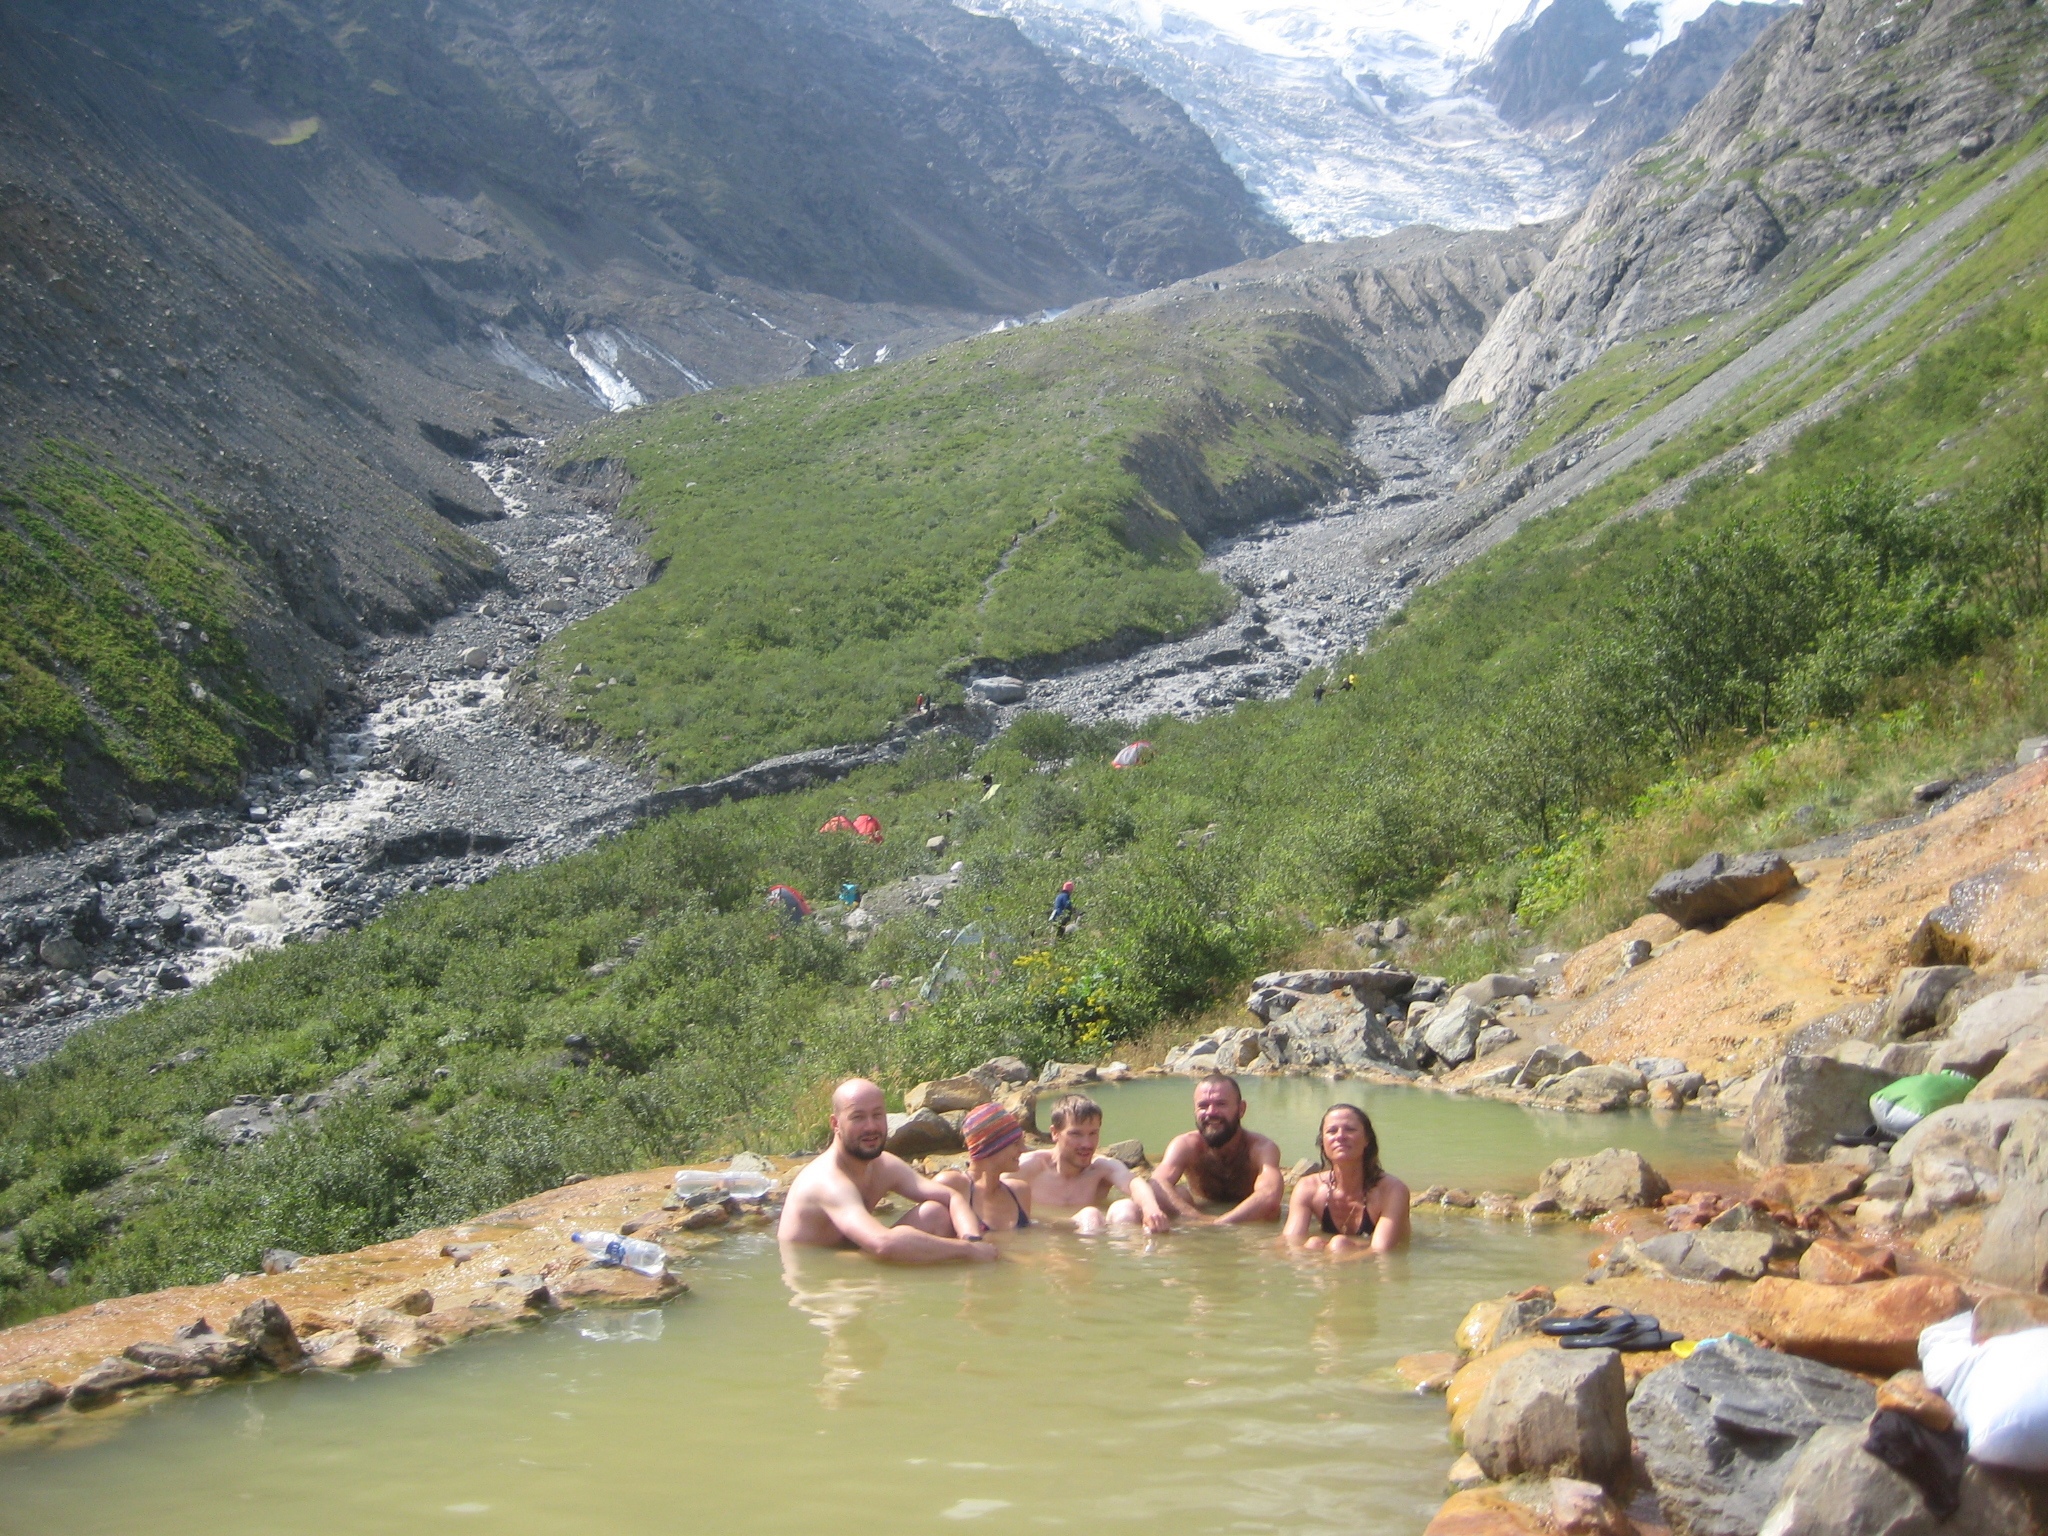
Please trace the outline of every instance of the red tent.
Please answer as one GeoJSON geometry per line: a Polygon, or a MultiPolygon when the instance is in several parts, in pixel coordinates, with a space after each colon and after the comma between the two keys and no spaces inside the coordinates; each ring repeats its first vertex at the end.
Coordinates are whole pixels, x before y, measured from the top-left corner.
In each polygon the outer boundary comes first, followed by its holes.
{"type": "Polygon", "coordinates": [[[853,832],[857,830],[855,824],[842,815],[836,815],[831,818],[818,829],[820,834],[826,834],[838,832],[853,832]]]}
{"type": "Polygon", "coordinates": [[[795,916],[810,916],[811,906],[801,893],[785,884],[776,884],[770,888],[767,894],[768,905],[779,905],[789,914],[795,916]]]}
{"type": "Polygon", "coordinates": [[[1118,752],[1112,760],[1112,767],[1118,769],[1139,765],[1149,759],[1155,750],[1149,741],[1140,740],[1129,744],[1118,752]]]}
{"type": "Polygon", "coordinates": [[[880,822],[870,814],[863,813],[854,818],[850,829],[855,833],[878,845],[884,841],[884,834],[880,822]]]}

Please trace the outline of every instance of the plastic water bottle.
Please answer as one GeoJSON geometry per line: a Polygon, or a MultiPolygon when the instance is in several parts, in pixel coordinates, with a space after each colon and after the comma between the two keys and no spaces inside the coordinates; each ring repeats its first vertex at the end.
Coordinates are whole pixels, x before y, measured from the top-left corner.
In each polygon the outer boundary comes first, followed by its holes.
{"type": "Polygon", "coordinates": [[[693,1169],[682,1169],[673,1178],[673,1191],[676,1198],[688,1204],[715,1198],[760,1199],[775,1189],[775,1180],[769,1175],[751,1171],[724,1171],[693,1169]]]}
{"type": "Polygon", "coordinates": [[[666,1254],[657,1244],[608,1232],[579,1232],[571,1234],[571,1241],[591,1254],[599,1263],[622,1266],[652,1277],[658,1277],[666,1271],[666,1254]]]}
{"type": "Polygon", "coordinates": [[[694,1196],[717,1194],[722,1196],[726,1191],[727,1175],[719,1171],[698,1169],[682,1169],[673,1178],[673,1192],[677,1199],[687,1201],[694,1196]]]}

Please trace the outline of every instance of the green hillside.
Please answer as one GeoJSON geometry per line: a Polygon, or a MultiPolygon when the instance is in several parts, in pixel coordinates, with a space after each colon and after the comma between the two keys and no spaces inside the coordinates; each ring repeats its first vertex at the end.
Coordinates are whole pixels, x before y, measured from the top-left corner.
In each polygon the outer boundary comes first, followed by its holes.
{"type": "MultiPolygon", "coordinates": [[[[1656,871],[1712,847],[1784,845],[1898,812],[1916,780],[2009,760],[2014,738],[2048,724],[2048,178],[2016,186],[1962,241],[1969,255],[1882,335],[1833,369],[1729,408],[1779,413],[1830,378],[1861,378],[1861,394],[1751,473],[1747,463],[1698,482],[1675,508],[1639,511],[1640,496],[1704,461],[1744,429],[1739,414],[1679,438],[1418,596],[1357,663],[1357,692],[1249,706],[1210,720],[1145,726],[1157,757],[1136,770],[1107,765],[1121,737],[1028,715],[979,752],[956,736],[838,785],[670,817],[561,864],[423,897],[357,932],[250,961],[193,996],[154,1005],[75,1038],[56,1058],[0,1085],[0,1224],[18,1235],[0,1260],[8,1317],[74,1304],[85,1295],[250,1269],[262,1247],[337,1248],[486,1208],[574,1173],[592,1173],[738,1145],[801,1147],[814,1141],[828,1084],[854,1068],[899,1087],[1003,1050],[1036,1059],[1099,1055],[1226,1001],[1246,977],[1316,938],[1322,926],[1405,911],[1422,933],[1411,958],[1457,979],[1508,959],[1524,933],[1568,944],[1628,920],[1656,871]],[[873,889],[962,860],[965,877],[932,912],[887,921],[862,947],[814,925],[782,926],[761,907],[775,880],[826,899],[846,879],[873,889]],[[196,1134],[201,1116],[237,1094],[306,1091],[361,1066],[374,1086],[321,1123],[233,1155],[196,1134]],[[1042,922],[1056,884],[1073,878],[1083,929],[1055,947],[1042,922]],[[889,837],[880,847],[814,830],[836,812],[878,815],[889,837]],[[919,978],[957,972],[928,1003],[919,978]]],[[[837,575],[864,548],[953,573],[946,645],[902,657],[970,652],[997,628],[971,593],[1020,520],[1060,487],[1089,485],[1092,524],[1115,532],[1112,474],[1055,403],[1071,385],[1049,370],[1030,391],[932,363],[929,411],[1020,422],[1028,406],[1072,467],[948,542],[854,492],[864,462],[902,465],[927,452],[921,433],[862,404],[900,387],[886,378],[701,401],[659,419],[693,443],[742,426],[726,448],[681,454],[660,474],[738,478],[761,498],[777,471],[739,463],[786,434],[809,464],[790,483],[835,486],[885,536],[842,538],[810,560],[815,531],[745,516],[737,489],[719,498],[702,527],[676,512],[688,481],[661,480],[645,428],[642,496],[669,573],[615,616],[570,632],[556,664],[639,672],[588,704],[610,730],[671,731],[663,752],[692,751],[685,709],[750,680],[794,677],[810,652],[795,628],[749,651],[739,613],[717,609],[727,580],[757,595],[786,580],[848,637],[864,600],[856,574],[837,575]],[[703,677],[679,668],[711,634],[703,677]]],[[[1307,458],[1321,439],[1302,424],[1244,417],[1211,440],[1219,484],[1233,455],[1307,458]]],[[[953,444],[962,478],[1034,462],[1023,431],[953,444]]],[[[1133,551],[1121,602],[1157,601],[1190,567],[1133,551]]],[[[1068,348],[1082,328],[1033,332],[962,356],[1068,348]]],[[[1056,574],[1061,522],[1016,599],[1065,591],[1056,574]]],[[[1103,420],[1164,408],[1173,388],[1102,403],[1103,420]]],[[[1213,375],[1256,388],[1259,337],[1213,375]]],[[[911,479],[945,476],[936,448],[911,479]]]]}
{"type": "Polygon", "coordinates": [[[234,785],[256,751],[289,745],[293,731],[281,703],[260,685],[232,629],[254,604],[242,550],[211,520],[76,445],[51,443],[30,461],[0,468],[0,848],[61,832],[60,808],[68,799],[90,805],[127,794],[178,801],[218,795],[234,785]]]}
{"type": "Polygon", "coordinates": [[[696,398],[643,411],[579,438],[567,456],[618,460],[635,478],[623,511],[646,525],[659,579],[568,633],[543,659],[538,710],[626,743],[666,778],[697,782],[778,752],[877,738],[923,694],[950,701],[972,665],[999,671],[1097,647],[1125,648],[1211,625],[1231,603],[1169,505],[1213,507],[1220,522],[1288,509],[1335,484],[1344,472],[1342,390],[1358,366],[1304,314],[1220,320],[1197,333],[1127,314],[1009,331],[866,373],[696,398]]]}

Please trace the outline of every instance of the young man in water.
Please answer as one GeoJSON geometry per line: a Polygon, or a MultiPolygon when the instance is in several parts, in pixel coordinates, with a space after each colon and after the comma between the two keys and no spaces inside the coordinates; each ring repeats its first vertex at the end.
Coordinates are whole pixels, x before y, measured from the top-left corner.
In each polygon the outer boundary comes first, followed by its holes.
{"type": "Polygon", "coordinates": [[[966,1195],[931,1181],[885,1149],[888,1129],[885,1095],[877,1085],[863,1078],[843,1082],[832,1097],[832,1144],[797,1176],[789,1190],[777,1234],[784,1245],[857,1246],[878,1259],[904,1263],[987,1262],[997,1257],[966,1195]],[[885,1226],[873,1212],[889,1194],[901,1194],[916,1206],[893,1226],[885,1226]]]}
{"type": "Polygon", "coordinates": [[[1173,1138],[1148,1184],[1173,1221],[1223,1225],[1275,1221],[1281,1218],[1283,1186],[1277,1143],[1242,1126],[1245,1103],[1235,1078],[1214,1072],[1199,1081],[1194,1094],[1196,1129],[1173,1138]]]}
{"type": "Polygon", "coordinates": [[[1034,1209],[1073,1210],[1075,1228],[1086,1234],[1098,1233],[1110,1222],[1142,1223],[1151,1231],[1167,1231],[1171,1223],[1144,1177],[1135,1177],[1122,1161],[1098,1154],[1103,1116],[1099,1104],[1077,1093],[1063,1098],[1052,1108],[1050,1122],[1054,1146],[1025,1154],[1017,1174],[1030,1183],[1034,1209]],[[1106,1216],[1101,1206],[1115,1196],[1106,1216]]]}

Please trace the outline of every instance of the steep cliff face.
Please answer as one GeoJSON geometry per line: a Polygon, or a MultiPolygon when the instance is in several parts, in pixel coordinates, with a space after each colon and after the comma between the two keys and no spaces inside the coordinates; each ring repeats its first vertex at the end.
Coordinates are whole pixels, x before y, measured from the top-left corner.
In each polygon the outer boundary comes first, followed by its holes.
{"type": "Polygon", "coordinates": [[[1532,19],[1507,29],[1492,49],[1488,62],[1468,74],[1467,82],[1481,90],[1510,125],[1567,135],[1575,124],[1583,124],[1597,105],[1619,92],[1643,68],[1643,59],[1630,48],[1657,36],[1657,6],[1644,0],[1617,14],[1605,0],[1553,0],[1532,19]]]}
{"type": "Polygon", "coordinates": [[[1620,92],[1602,103],[1589,126],[1571,142],[1597,169],[1607,171],[1675,129],[1688,111],[1710,91],[1771,23],[1785,13],[1783,5],[1715,0],[1702,13],[1683,25],[1678,36],[1658,50],[1620,92]]]}
{"type": "Polygon", "coordinates": [[[1886,0],[1813,0],[1775,23],[1682,124],[1671,140],[1644,152],[1605,179],[1542,277],[1508,306],[1446,396],[1447,407],[1486,405],[1503,424],[1524,417],[1538,399],[1622,340],[1757,300],[1781,289],[1909,196],[1924,174],[2024,132],[2048,81],[2048,20],[2040,6],[1933,0],[1901,6],[1886,0]]]}

